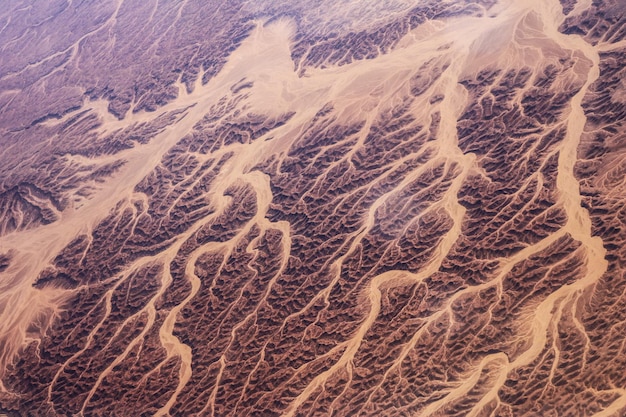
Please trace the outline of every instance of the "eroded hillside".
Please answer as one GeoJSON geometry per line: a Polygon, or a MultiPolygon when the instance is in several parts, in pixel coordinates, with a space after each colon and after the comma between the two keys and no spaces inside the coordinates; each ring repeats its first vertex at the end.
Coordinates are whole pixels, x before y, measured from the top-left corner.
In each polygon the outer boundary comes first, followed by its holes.
{"type": "Polygon", "coordinates": [[[626,352],[623,335],[626,316],[625,186],[626,8],[618,1],[518,1],[258,2],[232,1],[222,6],[188,2],[119,2],[14,2],[0,16],[3,61],[0,73],[0,412],[26,416],[166,415],[265,416],[619,416],[626,413],[626,352]]]}

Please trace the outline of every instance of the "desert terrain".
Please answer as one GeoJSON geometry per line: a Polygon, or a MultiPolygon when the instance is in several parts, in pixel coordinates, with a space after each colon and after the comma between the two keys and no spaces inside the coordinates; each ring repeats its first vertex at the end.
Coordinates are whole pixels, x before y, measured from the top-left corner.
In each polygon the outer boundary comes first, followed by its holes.
{"type": "Polygon", "coordinates": [[[464,0],[311,1],[145,2],[122,0],[96,2],[17,0],[0,12],[0,271],[0,416],[602,416],[626,416],[626,6],[619,0],[464,0]]]}

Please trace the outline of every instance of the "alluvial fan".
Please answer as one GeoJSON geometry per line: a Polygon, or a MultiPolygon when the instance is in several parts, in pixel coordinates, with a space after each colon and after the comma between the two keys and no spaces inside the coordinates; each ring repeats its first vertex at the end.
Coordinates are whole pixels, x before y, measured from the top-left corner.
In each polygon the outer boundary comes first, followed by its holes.
{"type": "Polygon", "coordinates": [[[138,1],[14,0],[0,14],[0,416],[625,416],[626,408],[626,6],[622,0],[326,0],[138,1]]]}

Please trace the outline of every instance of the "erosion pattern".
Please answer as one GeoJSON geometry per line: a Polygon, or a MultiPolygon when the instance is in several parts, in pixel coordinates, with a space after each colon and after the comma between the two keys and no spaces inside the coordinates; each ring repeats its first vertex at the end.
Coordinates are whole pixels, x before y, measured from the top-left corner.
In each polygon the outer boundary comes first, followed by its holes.
{"type": "Polygon", "coordinates": [[[0,415],[37,416],[320,416],[626,416],[626,121],[626,6],[619,0],[308,2],[145,2],[122,0],[115,2],[12,2],[0,15],[0,371],[0,415]]]}

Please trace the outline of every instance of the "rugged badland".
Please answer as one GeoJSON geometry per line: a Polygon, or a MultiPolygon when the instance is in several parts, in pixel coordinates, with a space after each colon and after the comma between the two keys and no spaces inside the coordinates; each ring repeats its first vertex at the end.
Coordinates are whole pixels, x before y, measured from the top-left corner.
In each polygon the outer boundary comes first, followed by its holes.
{"type": "Polygon", "coordinates": [[[626,413],[626,6],[622,0],[528,0],[246,1],[13,1],[0,10],[0,416],[622,416],[626,413]]]}

